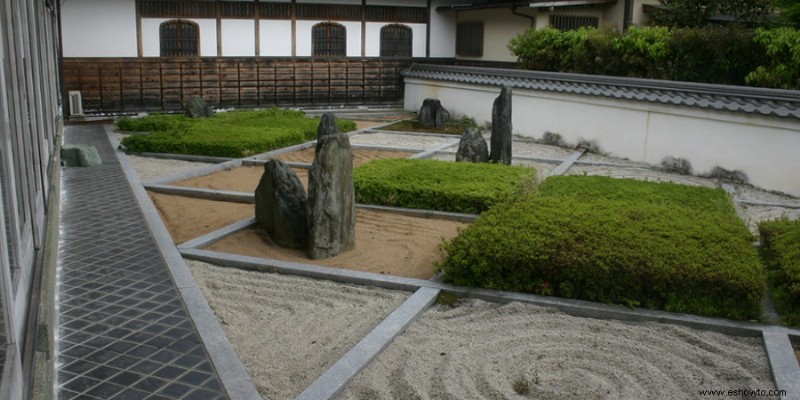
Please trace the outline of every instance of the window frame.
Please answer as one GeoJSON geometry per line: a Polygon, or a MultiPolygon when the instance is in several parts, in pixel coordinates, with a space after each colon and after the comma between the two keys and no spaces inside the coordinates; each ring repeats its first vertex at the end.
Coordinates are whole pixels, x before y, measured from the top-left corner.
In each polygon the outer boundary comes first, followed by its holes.
{"type": "Polygon", "coordinates": [[[200,57],[200,31],[199,24],[191,20],[179,19],[166,20],[159,25],[159,33],[160,57],[200,57]],[[174,38],[165,37],[165,30],[172,26],[176,27],[175,28],[174,38]],[[187,39],[184,29],[191,26],[189,32],[193,31],[195,35],[193,39],[190,35],[187,39]],[[194,48],[189,50],[185,50],[186,44],[193,43],[194,48]]]}
{"type": "Polygon", "coordinates": [[[459,22],[456,27],[456,55],[463,57],[483,57],[484,41],[485,27],[483,21],[465,21],[463,22],[459,22]]]}
{"type": "Polygon", "coordinates": [[[413,58],[413,29],[407,25],[401,24],[387,24],[380,28],[380,57],[409,58],[413,58]],[[407,38],[397,37],[407,33],[407,38]],[[388,37],[390,32],[395,36],[388,37]],[[404,32],[399,35],[395,33],[404,32]]]}
{"type": "Polygon", "coordinates": [[[311,34],[312,46],[312,57],[347,57],[347,28],[342,24],[328,21],[318,23],[312,26],[311,34]],[[341,37],[337,37],[331,33],[341,33],[341,37]]]}

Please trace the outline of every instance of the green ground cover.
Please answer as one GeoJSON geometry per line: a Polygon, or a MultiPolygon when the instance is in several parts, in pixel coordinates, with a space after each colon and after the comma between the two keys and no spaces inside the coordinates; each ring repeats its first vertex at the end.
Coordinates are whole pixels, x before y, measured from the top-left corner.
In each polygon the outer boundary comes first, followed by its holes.
{"type": "Polygon", "coordinates": [[[758,319],[761,314],[760,303],[765,286],[765,271],[752,244],[752,236],[736,214],[728,196],[724,191],[673,184],[587,176],[551,177],[540,185],[538,192],[501,206],[493,207],[451,241],[441,246],[448,255],[440,265],[446,280],[455,284],[531,293],[737,319],[758,319]]]}
{"type": "Polygon", "coordinates": [[[532,187],[535,179],[535,170],[528,167],[520,167],[495,164],[460,163],[432,160],[380,159],[369,162],[354,169],[354,182],[356,190],[356,201],[360,203],[467,213],[479,213],[500,202],[506,201],[532,187]]]}
{"type": "MultiPolygon", "coordinates": [[[[261,153],[315,139],[319,118],[306,118],[303,112],[273,108],[265,110],[217,113],[214,118],[188,118],[182,115],[152,115],[141,118],[122,118],[117,124],[118,129],[125,131],[151,132],[146,135],[133,135],[123,139],[122,144],[129,151],[136,153],[148,152],[197,155],[239,158],[261,153]]],[[[356,129],[355,123],[348,120],[336,120],[341,132],[348,132],[356,129]]]]}
{"type": "Polygon", "coordinates": [[[800,220],[791,221],[785,220],[770,221],[759,224],[759,229],[761,236],[761,254],[767,267],[773,298],[784,323],[795,326],[800,326],[800,220]]]}

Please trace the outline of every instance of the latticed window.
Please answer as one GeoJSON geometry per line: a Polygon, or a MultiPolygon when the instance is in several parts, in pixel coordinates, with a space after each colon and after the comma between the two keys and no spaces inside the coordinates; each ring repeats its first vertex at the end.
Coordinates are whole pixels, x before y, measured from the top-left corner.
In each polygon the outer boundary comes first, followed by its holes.
{"type": "Polygon", "coordinates": [[[323,57],[342,57],[346,56],[346,28],[342,25],[334,23],[320,23],[313,26],[312,31],[312,55],[323,57]]]}
{"type": "Polygon", "coordinates": [[[190,21],[175,20],[165,22],[160,25],[160,55],[163,57],[185,57],[198,56],[199,38],[199,29],[197,24],[190,21]]]}
{"type": "Polygon", "coordinates": [[[473,57],[482,57],[483,53],[484,25],[482,22],[464,22],[457,25],[456,34],[456,54],[460,56],[473,57]]]}
{"type": "Polygon", "coordinates": [[[385,26],[381,30],[380,57],[412,57],[412,29],[404,25],[394,24],[385,26]]]}
{"type": "Polygon", "coordinates": [[[599,18],[595,16],[575,15],[571,15],[551,14],[549,17],[550,26],[563,31],[572,30],[576,30],[582,27],[598,27],[599,23],[599,18]]]}

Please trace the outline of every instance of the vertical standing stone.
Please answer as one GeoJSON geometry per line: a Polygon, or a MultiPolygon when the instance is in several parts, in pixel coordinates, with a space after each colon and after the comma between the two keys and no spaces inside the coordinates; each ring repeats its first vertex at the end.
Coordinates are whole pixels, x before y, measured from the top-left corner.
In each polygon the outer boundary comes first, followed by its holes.
{"type": "Polygon", "coordinates": [[[278,160],[272,159],[267,161],[261,178],[255,193],[255,214],[259,225],[278,246],[299,249],[306,249],[308,241],[307,204],[307,195],[299,178],[295,172],[285,164],[278,160]]]}
{"type": "Polygon", "coordinates": [[[322,117],[318,131],[315,157],[309,175],[308,202],[308,225],[309,237],[308,254],[311,259],[320,259],[334,256],[355,245],[355,201],[352,171],[352,152],[348,136],[339,132],[335,124],[335,117],[327,112],[322,117]]]}
{"type": "Polygon", "coordinates": [[[494,162],[510,165],[512,157],[512,92],[510,87],[506,86],[501,89],[500,95],[495,99],[493,107],[492,120],[491,149],[489,159],[494,162]]]}
{"type": "Polygon", "coordinates": [[[472,127],[473,128],[467,128],[461,137],[456,155],[456,162],[487,162],[489,158],[489,154],[488,147],[480,129],[472,127]]]}
{"type": "Polygon", "coordinates": [[[423,104],[418,115],[419,122],[422,127],[431,128],[442,129],[445,127],[445,123],[449,118],[449,112],[442,106],[440,101],[436,99],[428,98],[423,101],[423,104]]]}

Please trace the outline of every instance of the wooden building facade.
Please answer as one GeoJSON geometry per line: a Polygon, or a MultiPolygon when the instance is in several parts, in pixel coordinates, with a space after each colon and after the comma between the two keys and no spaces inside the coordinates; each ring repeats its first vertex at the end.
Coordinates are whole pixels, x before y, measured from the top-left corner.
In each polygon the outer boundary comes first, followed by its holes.
{"type": "Polygon", "coordinates": [[[46,232],[48,228],[48,218],[58,215],[57,190],[53,190],[59,169],[56,156],[62,128],[59,95],[57,2],[53,0],[0,0],[0,126],[0,195],[3,211],[0,218],[0,399],[18,399],[26,397],[32,374],[34,344],[31,339],[37,330],[38,287],[44,266],[46,232]]]}

